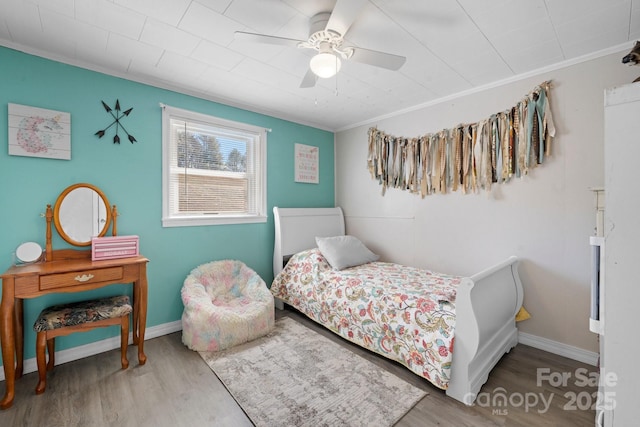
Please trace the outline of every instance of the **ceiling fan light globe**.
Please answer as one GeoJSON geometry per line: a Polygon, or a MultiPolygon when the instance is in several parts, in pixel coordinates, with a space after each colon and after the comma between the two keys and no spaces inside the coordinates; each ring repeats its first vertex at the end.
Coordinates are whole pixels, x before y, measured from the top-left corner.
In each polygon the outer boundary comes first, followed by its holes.
{"type": "Polygon", "coordinates": [[[329,78],[335,75],[340,70],[341,66],[341,62],[339,58],[335,55],[331,53],[319,53],[311,58],[309,65],[314,74],[321,78],[329,78]]]}

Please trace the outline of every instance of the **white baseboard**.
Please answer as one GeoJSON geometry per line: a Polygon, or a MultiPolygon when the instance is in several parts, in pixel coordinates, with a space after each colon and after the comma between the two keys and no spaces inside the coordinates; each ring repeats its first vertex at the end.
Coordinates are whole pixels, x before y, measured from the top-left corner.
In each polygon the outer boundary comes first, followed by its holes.
{"type": "MultiPolygon", "coordinates": [[[[518,333],[518,342],[523,344],[555,354],[585,363],[597,367],[599,354],[555,341],[522,332],[518,333]]],[[[77,360],[97,354],[119,348],[120,344],[120,337],[113,337],[107,339],[61,351],[56,353],[56,360],[57,364],[65,363],[77,360]]],[[[180,320],[171,322],[147,328],[145,332],[145,340],[154,338],[182,330],[182,324],[180,320]]],[[[35,357],[24,361],[24,374],[37,371],[37,366],[35,357]]],[[[4,381],[4,370],[0,368],[0,381],[4,381]]],[[[132,342],[131,334],[128,341],[132,342]]]]}
{"type": "Polygon", "coordinates": [[[542,350],[594,366],[598,366],[599,353],[589,351],[545,338],[521,332],[519,332],[518,342],[542,350]]]}
{"type": "MultiPolygon", "coordinates": [[[[120,337],[118,336],[56,352],[55,360],[57,365],[77,360],[97,354],[112,350],[120,347],[120,337]]],[[[177,321],[171,322],[147,328],[145,332],[145,341],[154,338],[182,330],[182,326],[181,319],[177,321]]],[[[36,357],[24,361],[24,365],[23,373],[25,374],[37,371],[36,357]]],[[[0,382],[5,379],[3,366],[0,366],[0,382]]],[[[129,343],[132,344],[132,335],[130,332],[129,339],[129,343]]]]}

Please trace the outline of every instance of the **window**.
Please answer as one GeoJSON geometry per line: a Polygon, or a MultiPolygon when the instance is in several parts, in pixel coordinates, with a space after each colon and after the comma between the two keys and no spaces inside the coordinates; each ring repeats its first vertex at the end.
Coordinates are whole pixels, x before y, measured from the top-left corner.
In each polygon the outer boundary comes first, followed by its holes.
{"type": "Polygon", "coordinates": [[[266,129],[162,105],[163,136],[163,227],[266,222],[266,129]]]}

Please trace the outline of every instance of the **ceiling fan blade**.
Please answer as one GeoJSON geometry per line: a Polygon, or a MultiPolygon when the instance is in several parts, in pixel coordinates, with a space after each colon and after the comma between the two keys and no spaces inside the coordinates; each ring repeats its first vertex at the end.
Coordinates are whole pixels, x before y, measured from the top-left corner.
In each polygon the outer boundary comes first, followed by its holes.
{"type": "Polygon", "coordinates": [[[337,1],[326,26],[326,30],[331,30],[336,32],[343,36],[348,30],[364,7],[368,0],[337,0],[337,1]]]}
{"type": "Polygon", "coordinates": [[[305,75],[301,83],[300,88],[307,88],[314,87],[316,83],[318,77],[309,69],[305,75]]]}
{"type": "Polygon", "coordinates": [[[234,34],[236,40],[251,42],[270,44],[286,46],[297,47],[301,40],[272,36],[261,34],[252,33],[240,31],[236,31],[234,34]]]}
{"type": "Polygon", "coordinates": [[[395,71],[401,68],[406,61],[406,57],[383,52],[353,47],[353,55],[348,59],[358,62],[383,68],[395,71]]]}

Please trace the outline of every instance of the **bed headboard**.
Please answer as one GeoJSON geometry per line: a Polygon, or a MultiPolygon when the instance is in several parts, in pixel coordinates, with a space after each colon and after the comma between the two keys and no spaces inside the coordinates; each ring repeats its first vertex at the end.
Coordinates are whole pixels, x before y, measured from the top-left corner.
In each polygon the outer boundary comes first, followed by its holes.
{"type": "Polygon", "coordinates": [[[315,237],[331,237],[345,234],[345,229],[343,213],[341,207],[331,208],[283,208],[273,207],[274,216],[275,232],[273,268],[274,278],[283,268],[283,259],[303,250],[311,249],[317,246],[315,241],[315,237]]]}

